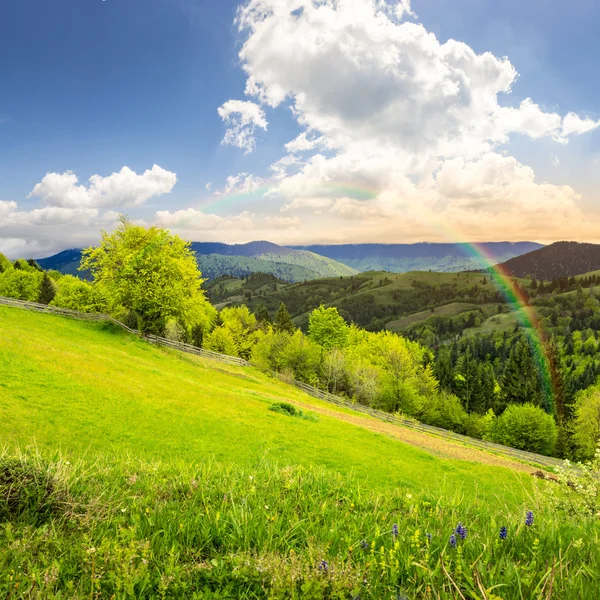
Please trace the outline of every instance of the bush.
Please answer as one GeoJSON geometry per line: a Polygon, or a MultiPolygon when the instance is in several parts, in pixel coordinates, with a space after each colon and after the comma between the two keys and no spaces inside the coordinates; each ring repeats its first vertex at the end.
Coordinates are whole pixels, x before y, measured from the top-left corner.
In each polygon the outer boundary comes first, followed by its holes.
{"type": "Polygon", "coordinates": [[[60,495],[55,480],[47,469],[29,463],[20,458],[0,458],[0,522],[13,521],[24,521],[33,525],[37,526],[47,521],[57,512],[60,495]]]}
{"type": "Polygon", "coordinates": [[[594,457],[598,443],[600,440],[600,386],[593,386],[576,394],[576,402],[575,415],[572,426],[572,440],[575,447],[575,458],[578,460],[588,460],[594,457]]]}
{"type": "Polygon", "coordinates": [[[485,415],[476,414],[476,413],[469,414],[465,422],[465,432],[467,436],[482,439],[486,436],[495,419],[495,415],[492,409],[489,409],[485,415]]]}
{"type": "Polygon", "coordinates": [[[521,405],[511,405],[493,422],[485,439],[497,443],[519,449],[551,456],[554,451],[556,444],[558,431],[553,417],[534,405],[528,403],[521,405]]]}
{"type": "Polygon", "coordinates": [[[313,421],[318,421],[317,417],[309,413],[305,413],[301,410],[290,404],[286,402],[281,402],[279,403],[272,404],[269,408],[270,411],[275,412],[289,416],[294,417],[298,417],[306,420],[313,421]]]}
{"type": "Polygon", "coordinates": [[[423,412],[419,417],[423,423],[461,433],[465,433],[465,424],[467,420],[467,414],[462,406],[460,401],[457,396],[446,392],[441,392],[428,399],[423,412]]]}

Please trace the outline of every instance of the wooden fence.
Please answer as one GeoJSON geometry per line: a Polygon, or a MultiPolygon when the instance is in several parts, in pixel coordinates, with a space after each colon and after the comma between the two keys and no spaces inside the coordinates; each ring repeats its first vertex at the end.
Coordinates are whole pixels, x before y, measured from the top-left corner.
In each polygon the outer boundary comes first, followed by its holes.
{"type": "MultiPolygon", "coordinates": [[[[563,461],[558,459],[520,450],[470,437],[413,420],[404,418],[371,408],[319,389],[300,381],[292,380],[290,383],[311,396],[347,409],[362,413],[386,422],[430,434],[484,450],[551,469],[563,465],[563,461]]],[[[188,344],[153,335],[145,335],[108,315],[96,313],[82,313],[77,311],[9,298],[0,296],[0,305],[3,305],[90,321],[110,321],[121,327],[130,333],[139,336],[152,343],[225,363],[231,365],[247,367],[252,365],[247,360],[210,351],[188,344]]]]}

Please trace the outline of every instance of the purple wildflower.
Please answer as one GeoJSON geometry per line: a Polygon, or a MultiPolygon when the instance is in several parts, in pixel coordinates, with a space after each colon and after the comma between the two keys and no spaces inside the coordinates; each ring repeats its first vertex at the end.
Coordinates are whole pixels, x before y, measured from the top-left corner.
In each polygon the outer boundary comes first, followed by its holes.
{"type": "Polygon", "coordinates": [[[526,515],[525,524],[527,526],[532,526],[534,521],[534,516],[532,511],[527,511],[526,515]]]}
{"type": "Polygon", "coordinates": [[[428,542],[431,542],[432,536],[432,534],[431,533],[427,533],[426,535],[428,542]]]}
{"type": "Polygon", "coordinates": [[[467,529],[461,524],[463,523],[459,523],[455,529],[455,533],[462,539],[466,539],[467,535],[467,529]]]}
{"type": "Polygon", "coordinates": [[[321,572],[325,574],[327,574],[329,570],[329,566],[327,561],[323,560],[319,563],[318,570],[321,572]]]}
{"type": "Polygon", "coordinates": [[[449,539],[449,544],[451,548],[456,548],[457,544],[457,540],[455,534],[452,534],[449,539]]]}
{"type": "Polygon", "coordinates": [[[398,525],[396,524],[394,524],[392,528],[392,534],[394,537],[398,537],[399,532],[398,529],[398,525]]]}
{"type": "Polygon", "coordinates": [[[370,547],[370,545],[368,541],[366,540],[362,540],[360,545],[363,550],[368,550],[370,547]]]}
{"type": "Polygon", "coordinates": [[[507,537],[507,528],[504,526],[503,525],[500,529],[500,531],[499,535],[501,540],[505,540],[507,537]]]}

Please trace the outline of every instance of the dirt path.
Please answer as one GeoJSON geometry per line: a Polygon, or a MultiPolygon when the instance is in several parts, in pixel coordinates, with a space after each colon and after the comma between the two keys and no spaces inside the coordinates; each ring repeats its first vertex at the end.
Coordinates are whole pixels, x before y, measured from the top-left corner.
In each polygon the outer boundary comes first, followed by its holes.
{"type": "Polygon", "coordinates": [[[421,432],[365,416],[348,414],[302,402],[295,399],[289,401],[304,409],[338,419],[378,433],[384,434],[432,453],[442,458],[465,460],[503,467],[522,472],[533,473],[540,469],[483,450],[447,440],[437,436],[421,432]]]}

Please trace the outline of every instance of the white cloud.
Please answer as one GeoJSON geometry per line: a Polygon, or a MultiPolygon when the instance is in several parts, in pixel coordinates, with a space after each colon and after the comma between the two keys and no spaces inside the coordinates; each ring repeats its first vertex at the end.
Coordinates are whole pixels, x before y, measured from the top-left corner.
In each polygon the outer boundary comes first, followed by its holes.
{"type": "Polygon", "coordinates": [[[214,214],[208,214],[196,209],[190,208],[172,212],[166,211],[157,211],[155,224],[161,227],[178,230],[184,230],[188,232],[199,231],[226,230],[247,230],[253,227],[252,215],[246,211],[234,216],[228,217],[224,217],[214,214]]]}
{"type": "Polygon", "coordinates": [[[29,256],[45,256],[69,247],[79,247],[98,242],[101,228],[113,229],[118,224],[118,213],[115,209],[140,206],[150,198],[170,192],[177,181],[176,175],[154,164],[152,168],[139,175],[126,166],[118,172],[105,177],[93,174],[88,185],[81,185],[73,172],[57,173],[47,173],[28,196],[32,198],[40,198],[40,205],[29,210],[22,210],[15,201],[0,201],[0,240],[12,240],[10,244],[2,242],[2,247],[9,247],[9,252],[17,252],[20,247],[29,256]]]}
{"type": "Polygon", "coordinates": [[[104,177],[97,175],[90,176],[88,187],[79,184],[77,176],[71,171],[63,173],[47,173],[40,183],[36,185],[28,197],[39,197],[45,205],[72,208],[95,207],[125,207],[142,205],[150,198],[168,193],[172,190],[177,181],[176,174],[155,165],[152,168],[139,175],[125,165],[119,172],[104,177]]]}
{"type": "Polygon", "coordinates": [[[320,217],[306,234],[313,239],[364,239],[394,241],[420,235],[437,238],[447,225],[465,237],[477,237],[481,227],[490,227],[482,235],[491,238],[501,225],[507,228],[499,237],[534,237],[536,229],[562,237],[580,223],[579,196],[571,187],[537,183],[533,170],[510,156],[508,145],[514,135],[523,135],[535,140],[545,137],[565,144],[569,136],[591,131],[600,123],[544,106],[529,97],[509,107],[503,97],[509,95],[519,74],[508,58],[485,52],[478,54],[466,44],[456,40],[440,41],[421,24],[403,20],[408,16],[416,18],[409,3],[380,0],[248,0],[238,9],[237,22],[242,39],[239,57],[247,78],[244,92],[263,107],[289,108],[302,131],[284,147],[288,153],[272,165],[273,175],[254,189],[272,199],[282,199],[281,211],[312,210],[320,217]]]}
{"type": "Polygon", "coordinates": [[[580,135],[591,131],[599,127],[600,127],[600,121],[595,121],[588,118],[580,118],[577,114],[570,112],[564,117],[563,124],[562,133],[564,136],[573,135],[580,135]]]}
{"type": "Polygon", "coordinates": [[[251,101],[229,100],[218,108],[218,114],[228,126],[224,137],[222,143],[232,145],[238,148],[245,150],[245,154],[252,152],[255,147],[255,139],[254,134],[257,127],[266,130],[268,125],[264,112],[259,105],[251,101]]]}
{"type": "Polygon", "coordinates": [[[292,217],[274,216],[269,216],[265,218],[266,225],[275,229],[284,229],[297,228],[301,223],[301,219],[296,216],[292,217]]]}

